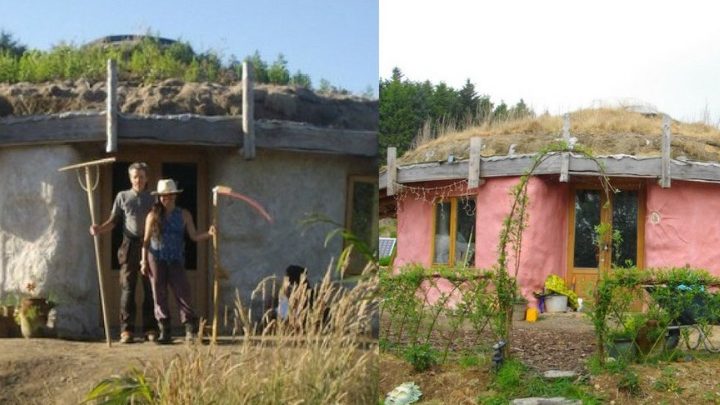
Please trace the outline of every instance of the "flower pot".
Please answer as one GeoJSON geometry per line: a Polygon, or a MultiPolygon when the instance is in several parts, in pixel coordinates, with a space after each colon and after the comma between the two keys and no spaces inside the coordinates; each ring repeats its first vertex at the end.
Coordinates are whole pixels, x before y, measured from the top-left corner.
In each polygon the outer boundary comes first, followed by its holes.
{"type": "Polygon", "coordinates": [[[633,360],[637,354],[637,349],[632,339],[624,337],[620,338],[616,338],[610,342],[605,345],[606,351],[608,356],[617,359],[633,360]]]}
{"type": "Polygon", "coordinates": [[[552,313],[563,312],[567,312],[567,296],[563,295],[549,295],[544,298],[545,312],[552,313]]]}
{"type": "Polygon", "coordinates": [[[24,338],[38,337],[42,336],[48,321],[50,306],[46,299],[42,298],[24,298],[21,303],[18,319],[20,324],[21,333],[24,338]]]}
{"type": "Polygon", "coordinates": [[[513,313],[512,320],[515,321],[521,321],[525,320],[525,315],[527,304],[527,303],[522,302],[524,303],[515,303],[513,306],[513,313]]]}

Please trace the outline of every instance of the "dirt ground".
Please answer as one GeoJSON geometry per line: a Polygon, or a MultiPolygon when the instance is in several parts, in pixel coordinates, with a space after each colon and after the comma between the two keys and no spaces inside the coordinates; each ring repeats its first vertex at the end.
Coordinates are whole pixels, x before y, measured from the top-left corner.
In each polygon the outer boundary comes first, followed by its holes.
{"type": "MultiPolygon", "coordinates": [[[[134,367],[142,369],[142,361],[159,362],[191,349],[177,338],[173,345],[161,346],[148,342],[123,345],[116,342],[108,349],[106,342],[81,342],[56,339],[37,339],[8,338],[0,340],[0,404],[78,404],[92,387],[104,378],[117,374],[134,367]]],[[[222,345],[220,350],[231,350],[233,345],[222,345]]]]}
{"type": "MultiPolygon", "coordinates": [[[[629,369],[638,376],[639,392],[632,395],[619,387],[624,376],[620,374],[605,374],[591,376],[585,364],[595,351],[595,338],[592,325],[586,315],[575,313],[543,314],[536,323],[514,322],[511,349],[514,356],[533,369],[540,372],[552,369],[577,371],[587,383],[590,391],[605,403],[616,404],[644,404],[711,403],[720,404],[720,357],[706,351],[688,352],[677,361],[643,365],[634,364],[629,369]]],[[[462,367],[456,362],[449,362],[422,373],[414,373],[408,363],[391,354],[381,353],[380,362],[380,393],[387,393],[401,383],[412,381],[418,385],[423,393],[421,404],[476,404],[479,395],[492,389],[491,385],[492,377],[489,367],[484,365],[477,367],[462,367]]],[[[715,327],[712,340],[716,348],[720,346],[720,327],[715,327]]],[[[471,341],[470,335],[462,338],[471,341]]]]}
{"type": "Polygon", "coordinates": [[[522,321],[513,323],[511,353],[527,365],[536,370],[541,372],[549,370],[566,370],[580,373],[584,371],[586,361],[594,352],[596,348],[594,331],[589,319],[584,313],[570,313],[542,314],[536,323],[530,323],[522,321]]]}

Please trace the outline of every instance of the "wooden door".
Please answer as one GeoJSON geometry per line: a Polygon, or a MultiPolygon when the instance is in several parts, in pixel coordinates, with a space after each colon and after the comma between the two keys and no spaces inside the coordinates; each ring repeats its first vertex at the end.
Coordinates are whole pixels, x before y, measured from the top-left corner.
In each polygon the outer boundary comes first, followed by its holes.
{"type": "MultiPolygon", "coordinates": [[[[205,158],[202,152],[163,147],[147,147],[139,148],[125,147],[117,156],[117,162],[107,169],[104,178],[101,202],[102,218],[107,218],[112,207],[112,203],[117,192],[130,187],[127,169],[132,162],[139,161],[147,163],[149,167],[148,180],[148,189],[152,192],[156,187],[157,181],[162,178],[174,178],[178,183],[178,188],[185,190],[178,196],[177,205],[190,211],[193,216],[197,229],[201,232],[209,227],[208,214],[208,206],[209,194],[205,158]]],[[[207,317],[208,277],[207,265],[208,251],[208,242],[195,243],[186,236],[185,247],[185,270],[190,282],[193,306],[199,317],[207,317]]],[[[116,226],[111,235],[103,236],[103,262],[104,284],[106,288],[106,300],[108,307],[108,319],[113,330],[119,329],[119,304],[120,300],[119,267],[116,252],[122,240],[122,226],[116,226]]],[[[143,298],[143,291],[139,283],[136,287],[136,297],[137,318],[135,324],[138,331],[141,326],[141,305],[143,298]]],[[[179,318],[174,297],[171,293],[170,303],[173,325],[179,326],[179,318]]]]}
{"type": "Polygon", "coordinates": [[[569,284],[580,297],[587,299],[592,297],[596,283],[601,273],[610,271],[613,266],[625,266],[630,265],[642,268],[643,264],[644,228],[644,193],[641,185],[628,183],[620,186],[619,192],[606,196],[603,190],[594,185],[578,185],[571,188],[569,208],[568,279],[569,284]],[[610,228],[602,234],[602,240],[598,242],[597,227],[602,223],[610,224],[610,228]],[[613,234],[619,235],[618,243],[614,242],[613,234]]]}

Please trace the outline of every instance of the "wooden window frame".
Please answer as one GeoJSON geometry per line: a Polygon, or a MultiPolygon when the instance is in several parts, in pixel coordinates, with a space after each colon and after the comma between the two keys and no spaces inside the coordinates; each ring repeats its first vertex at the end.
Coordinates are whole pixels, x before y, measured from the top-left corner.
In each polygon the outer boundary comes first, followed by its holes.
{"type": "MultiPolygon", "coordinates": [[[[477,202],[476,195],[461,195],[434,199],[432,206],[432,220],[431,231],[430,260],[431,266],[445,266],[452,267],[456,265],[455,255],[456,249],[457,226],[458,212],[458,200],[465,198],[473,198],[475,202],[477,211],[477,202]],[[435,241],[437,221],[437,205],[444,202],[450,202],[449,244],[448,263],[439,263],[435,262],[435,241]]],[[[474,268],[474,262],[467,267],[474,268]]],[[[477,226],[475,232],[477,235],[477,226]]],[[[477,240],[476,235],[474,240],[477,240]]],[[[477,222],[477,215],[475,219],[477,222]]]]}
{"type": "MultiPolygon", "coordinates": [[[[614,199],[612,197],[605,208],[606,199],[602,187],[595,181],[590,182],[579,182],[571,185],[568,201],[568,233],[567,256],[567,266],[566,277],[570,277],[574,269],[575,221],[575,196],[577,190],[599,190],[601,194],[601,222],[608,222],[612,223],[612,211],[614,199]]],[[[636,268],[643,269],[645,265],[644,249],[645,235],[646,197],[646,190],[645,183],[635,180],[615,179],[611,179],[612,186],[622,191],[638,191],[638,197],[637,244],[637,259],[636,268]]],[[[598,273],[602,271],[610,270],[612,266],[611,259],[611,251],[608,258],[610,262],[605,270],[598,264],[598,273]]],[[[580,268],[576,268],[590,270],[595,268],[580,268]]]]}
{"type": "MultiPolygon", "coordinates": [[[[371,218],[371,224],[373,224],[371,239],[378,243],[379,239],[379,218],[377,214],[379,208],[378,179],[377,177],[362,175],[348,175],[347,180],[346,211],[345,212],[345,227],[348,231],[352,231],[353,210],[354,210],[353,196],[355,187],[355,183],[359,182],[373,184],[376,191],[373,206],[373,212],[369,214],[374,218],[371,218]]],[[[374,248],[377,254],[377,245],[370,245],[369,248],[374,248]]],[[[347,275],[356,275],[356,272],[349,271],[347,275]]],[[[343,249],[347,248],[347,242],[343,241],[343,249]]]]}

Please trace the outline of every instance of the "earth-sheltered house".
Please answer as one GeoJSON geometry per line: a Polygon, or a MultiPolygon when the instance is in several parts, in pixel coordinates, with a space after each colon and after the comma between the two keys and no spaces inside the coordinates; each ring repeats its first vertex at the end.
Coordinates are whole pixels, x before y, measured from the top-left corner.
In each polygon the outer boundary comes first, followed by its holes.
{"type": "MultiPolygon", "coordinates": [[[[72,172],[57,172],[63,166],[115,156],[115,164],[102,166],[95,196],[99,221],[108,218],[115,192],[130,187],[126,167],[135,160],[149,163],[149,188],[154,189],[158,178],[175,178],[183,190],[177,203],[192,212],[199,230],[211,224],[212,187],[223,184],[261,203],[273,218],[272,225],[240,201],[219,198],[221,263],[231,276],[221,284],[221,314],[232,314],[236,289],[246,303],[259,281],[269,276],[281,276],[291,263],[309,268],[311,282],[318,281],[345,245],[339,237],[324,243],[333,226],[327,223],[302,224],[310,216],[321,216],[351,230],[369,242],[377,239],[377,101],[347,96],[321,96],[303,88],[254,85],[250,79],[228,85],[170,80],[148,84],[118,83],[112,66],[108,64],[108,82],[90,83],[83,80],[35,85],[24,83],[0,85],[0,300],[21,292],[28,281],[36,282],[38,294],[56,301],[58,335],[76,337],[102,335],[101,310],[87,197],[72,172]]],[[[212,261],[209,243],[186,243],[186,267],[192,286],[192,297],[200,315],[208,318],[211,311],[212,261]]],[[[116,251],[122,237],[118,226],[114,234],[101,238],[101,260],[111,327],[119,324],[119,289],[116,251]]]]}
{"type": "Polygon", "coordinates": [[[588,296],[600,272],[608,271],[614,264],[651,268],[688,265],[720,276],[720,215],[720,131],[710,126],[677,122],[657,113],[628,109],[590,109],[577,111],[563,117],[545,115],[452,132],[425,143],[396,160],[390,148],[387,167],[380,172],[381,217],[396,216],[398,236],[395,269],[411,264],[489,269],[497,262],[499,233],[512,203],[511,190],[530,166],[538,151],[558,141],[582,145],[592,151],[592,157],[567,151],[552,154],[540,164],[529,183],[528,223],[522,237],[518,282],[522,295],[535,303],[532,291],[541,290],[548,275],[557,274],[582,297],[588,296]],[[600,220],[613,226],[605,235],[619,234],[621,241],[616,250],[610,237],[597,243],[600,220]],[[602,191],[600,179],[603,171],[617,191],[608,195],[602,191]]]}

